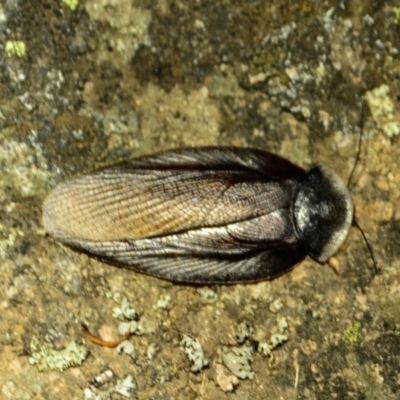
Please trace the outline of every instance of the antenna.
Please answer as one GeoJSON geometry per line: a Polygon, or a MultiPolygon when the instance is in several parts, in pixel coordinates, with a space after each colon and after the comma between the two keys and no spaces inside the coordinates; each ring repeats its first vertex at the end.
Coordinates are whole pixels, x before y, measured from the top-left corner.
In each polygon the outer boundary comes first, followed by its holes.
{"type": "Polygon", "coordinates": [[[353,226],[355,226],[360,232],[367,247],[369,253],[373,261],[375,272],[376,276],[377,275],[381,272],[381,269],[379,264],[377,261],[372,247],[367,239],[367,238],[363,230],[355,218],[353,220],[353,226]]]}
{"type": "MultiPolygon", "coordinates": [[[[359,162],[360,158],[362,142],[362,138],[364,129],[365,105],[364,100],[361,106],[360,129],[360,133],[357,153],[353,167],[349,177],[347,186],[350,187],[351,181],[354,175],[355,170],[358,162],[359,162]]],[[[353,219],[353,224],[360,232],[367,247],[369,253],[373,261],[374,266],[375,270],[375,274],[379,274],[381,270],[380,266],[375,257],[373,249],[368,240],[363,230],[359,224],[355,217],[353,219]]]]}
{"type": "Polygon", "coordinates": [[[350,187],[351,181],[354,175],[355,170],[358,163],[360,159],[361,149],[362,143],[362,139],[364,128],[365,107],[365,103],[363,101],[361,106],[360,127],[360,132],[358,145],[358,149],[356,155],[356,156],[352,170],[348,179],[347,187],[350,187]]]}

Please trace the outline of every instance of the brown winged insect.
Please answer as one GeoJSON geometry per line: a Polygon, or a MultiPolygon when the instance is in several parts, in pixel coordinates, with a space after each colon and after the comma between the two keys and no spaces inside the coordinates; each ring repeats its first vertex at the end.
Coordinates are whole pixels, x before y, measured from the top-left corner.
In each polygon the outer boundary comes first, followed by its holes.
{"type": "Polygon", "coordinates": [[[271,153],[254,149],[229,147],[200,147],[172,150],[142,157],[75,178],[60,184],[47,196],[43,208],[43,223],[49,234],[63,243],[109,262],[172,281],[209,284],[213,283],[226,284],[238,282],[250,282],[273,278],[290,270],[308,255],[322,264],[338,250],[345,239],[353,222],[353,203],[347,187],[337,174],[322,164],[306,171],[287,160],[271,153]]]}

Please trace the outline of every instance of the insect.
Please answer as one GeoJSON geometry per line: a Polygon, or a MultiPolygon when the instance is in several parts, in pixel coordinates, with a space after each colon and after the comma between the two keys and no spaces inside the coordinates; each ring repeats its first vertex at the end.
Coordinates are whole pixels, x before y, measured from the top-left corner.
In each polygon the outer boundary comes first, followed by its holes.
{"type": "Polygon", "coordinates": [[[43,223],[50,235],[65,244],[109,262],[172,281],[191,283],[224,284],[272,279],[290,270],[308,255],[322,264],[340,248],[353,222],[353,203],[346,185],[336,173],[324,165],[318,165],[306,171],[281,157],[261,150],[230,147],[199,147],[172,150],[142,157],[75,178],[60,184],[45,199],[43,209],[43,223]]]}

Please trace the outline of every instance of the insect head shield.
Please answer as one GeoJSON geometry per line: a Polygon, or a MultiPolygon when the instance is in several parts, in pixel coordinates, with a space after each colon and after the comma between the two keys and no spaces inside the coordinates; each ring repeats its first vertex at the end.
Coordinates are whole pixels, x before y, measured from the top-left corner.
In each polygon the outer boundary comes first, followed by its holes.
{"type": "Polygon", "coordinates": [[[302,245],[310,256],[319,262],[323,263],[337,251],[345,239],[352,224],[354,206],[349,192],[343,181],[334,171],[323,165],[318,165],[311,169],[306,175],[300,184],[298,193],[295,199],[293,213],[296,232],[298,238],[302,245]]]}

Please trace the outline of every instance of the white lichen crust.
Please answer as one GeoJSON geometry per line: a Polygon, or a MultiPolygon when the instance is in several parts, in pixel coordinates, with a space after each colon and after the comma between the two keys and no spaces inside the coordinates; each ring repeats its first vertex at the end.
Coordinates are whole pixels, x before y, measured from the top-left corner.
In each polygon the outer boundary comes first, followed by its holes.
{"type": "Polygon", "coordinates": [[[384,132],[389,137],[400,135],[400,122],[398,118],[396,118],[394,104],[390,96],[390,89],[388,85],[384,84],[365,93],[365,97],[371,112],[372,117],[378,128],[384,132]]]}
{"type": "Polygon", "coordinates": [[[272,353],[274,349],[275,349],[284,343],[288,341],[287,331],[288,329],[288,323],[286,317],[278,317],[277,320],[276,332],[272,334],[268,342],[263,342],[259,343],[258,351],[267,356],[273,359],[273,355],[272,353]]]}
{"type": "Polygon", "coordinates": [[[140,316],[136,311],[129,303],[126,297],[123,297],[120,307],[117,307],[113,308],[112,313],[113,317],[120,320],[124,321],[125,320],[131,321],[135,321],[139,320],[140,316]]]}
{"type": "Polygon", "coordinates": [[[137,385],[135,380],[133,376],[129,374],[123,378],[118,380],[113,385],[111,380],[114,376],[113,372],[109,370],[95,378],[94,382],[91,386],[84,389],[83,394],[84,400],[106,400],[114,398],[113,394],[117,393],[122,396],[128,398],[136,398],[137,385]],[[108,387],[100,389],[102,385],[107,385],[108,387]]]}
{"type": "Polygon", "coordinates": [[[181,342],[181,347],[186,354],[193,365],[191,369],[192,372],[200,372],[204,367],[208,366],[209,362],[205,356],[202,346],[198,340],[187,335],[183,335],[183,338],[181,342]]]}
{"type": "Polygon", "coordinates": [[[251,364],[253,360],[253,347],[246,345],[241,346],[233,347],[223,347],[221,353],[221,359],[223,364],[236,376],[241,379],[253,379],[255,373],[252,371],[251,364]]]}
{"type": "Polygon", "coordinates": [[[36,365],[39,371],[43,371],[52,370],[61,372],[69,368],[81,365],[86,358],[89,352],[85,346],[74,341],[70,342],[64,350],[57,350],[53,349],[48,345],[42,342],[35,335],[31,341],[30,345],[31,355],[28,362],[32,365],[36,365]]]}
{"type": "Polygon", "coordinates": [[[236,340],[238,344],[242,344],[247,340],[252,340],[254,335],[254,329],[252,325],[248,322],[246,321],[242,321],[244,322],[239,323],[236,330],[236,340]]]}

